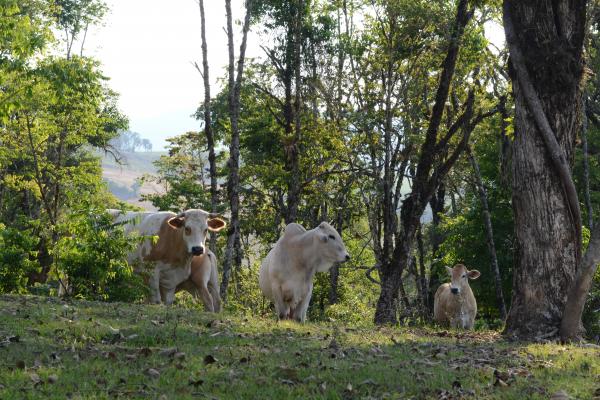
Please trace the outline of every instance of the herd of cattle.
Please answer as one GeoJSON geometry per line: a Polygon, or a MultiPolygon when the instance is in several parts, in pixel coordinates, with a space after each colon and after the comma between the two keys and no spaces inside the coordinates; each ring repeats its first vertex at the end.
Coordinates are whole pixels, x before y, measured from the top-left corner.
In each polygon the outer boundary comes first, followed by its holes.
{"type": "MultiPolygon", "coordinates": [[[[202,301],[207,311],[218,313],[221,309],[216,255],[205,246],[208,231],[217,232],[225,228],[226,224],[219,216],[199,209],[191,209],[179,214],[171,212],[124,212],[112,209],[108,211],[116,224],[123,225],[126,234],[138,234],[142,239],[135,251],[128,255],[131,265],[138,265],[138,271],[148,271],[149,302],[172,304],[176,293],[184,289],[202,301]]],[[[310,231],[295,223],[288,224],[282,235],[262,262],[259,275],[259,284],[264,296],[272,301],[279,319],[293,319],[304,323],[312,294],[314,273],[328,271],[334,263],[348,261],[350,257],[338,232],[325,221],[310,231]]],[[[468,271],[464,265],[459,264],[452,268],[447,267],[452,282],[441,285],[435,294],[434,309],[434,319],[439,323],[456,328],[472,329],[477,309],[476,301],[467,279],[476,279],[481,274],[476,270],[468,271]]]]}

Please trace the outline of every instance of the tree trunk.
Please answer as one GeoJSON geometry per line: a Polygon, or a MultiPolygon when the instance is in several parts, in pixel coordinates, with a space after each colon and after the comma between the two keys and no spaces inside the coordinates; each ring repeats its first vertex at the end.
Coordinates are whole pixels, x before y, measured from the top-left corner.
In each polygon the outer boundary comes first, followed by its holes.
{"type": "Polygon", "coordinates": [[[487,194],[483,182],[479,166],[477,161],[469,148],[467,148],[467,154],[474,171],[474,176],[476,180],[476,184],[483,210],[483,216],[486,234],[487,243],[491,261],[490,269],[492,273],[494,280],[497,308],[501,319],[505,320],[507,315],[504,297],[502,289],[502,282],[498,262],[493,234],[493,230],[489,208],[487,194]]]}
{"type": "Polygon", "coordinates": [[[239,267],[241,260],[241,246],[239,220],[239,208],[240,204],[239,195],[239,133],[240,97],[245,55],[247,36],[250,23],[250,7],[246,3],[246,13],[242,30],[242,39],[237,68],[237,77],[235,71],[235,62],[231,5],[231,0],[226,0],[227,27],[229,60],[228,73],[229,92],[228,103],[231,127],[230,156],[228,162],[229,172],[227,186],[229,204],[231,214],[224,260],[221,287],[221,295],[224,302],[226,299],[228,286],[232,265],[239,267]]]}
{"type": "Polygon", "coordinates": [[[297,0],[297,8],[295,18],[293,24],[293,60],[292,69],[294,72],[294,83],[295,95],[293,116],[294,114],[294,129],[292,143],[289,147],[289,159],[290,181],[288,189],[286,223],[296,222],[300,198],[300,170],[299,159],[301,136],[301,52],[302,48],[301,37],[301,31],[303,23],[304,11],[304,0],[297,0]]]}
{"type": "Polygon", "coordinates": [[[427,311],[429,308],[428,289],[427,284],[425,262],[425,253],[423,241],[422,231],[422,227],[420,226],[417,232],[417,240],[419,260],[419,266],[418,271],[415,265],[415,270],[418,276],[420,293],[421,309],[424,318],[427,311]]]}
{"type": "Polygon", "coordinates": [[[590,194],[589,164],[589,156],[587,136],[588,121],[587,114],[585,109],[587,104],[588,103],[584,102],[582,120],[583,120],[581,137],[582,141],[583,163],[584,192],[588,226],[590,230],[593,229],[593,211],[590,194]]]}
{"type": "MultiPolygon", "coordinates": [[[[214,136],[212,131],[211,112],[210,106],[211,102],[209,74],[208,58],[207,53],[207,45],[205,29],[205,21],[204,0],[199,0],[199,5],[201,21],[202,59],[203,71],[202,73],[204,89],[204,130],[207,141],[210,176],[211,206],[211,213],[217,213],[218,195],[216,157],[215,153],[214,136]]],[[[210,241],[210,249],[216,254],[216,246],[217,236],[211,232],[210,241]]]]}
{"type": "Polygon", "coordinates": [[[574,283],[569,291],[560,330],[560,336],[562,341],[578,340],[584,332],[581,322],[581,317],[585,304],[586,299],[593,282],[593,278],[600,262],[600,224],[597,224],[593,231],[588,247],[581,264],[577,272],[574,283]]]}
{"type": "MultiPolygon", "coordinates": [[[[335,304],[339,301],[338,292],[339,268],[339,263],[335,263],[330,270],[330,283],[329,300],[329,304],[335,304]]],[[[337,212],[335,224],[335,227],[341,237],[343,232],[344,213],[345,209],[338,209],[337,212]]]]}
{"type": "Polygon", "coordinates": [[[573,281],[580,258],[581,228],[579,205],[569,169],[573,156],[573,148],[580,123],[581,99],[580,83],[583,63],[582,54],[586,12],[585,1],[549,1],[527,2],[505,0],[504,5],[504,26],[511,57],[511,76],[515,101],[515,137],[512,149],[512,180],[516,243],[512,304],[508,315],[505,333],[511,336],[526,339],[555,336],[559,329],[568,291],[573,281]]]}
{"type": "Polygon", "coordinates": [[[432,257],[427,296],[427,302],[429,314],[433,315],[434,295],[438,288],[442,283],[441,277],[446,273],[444,267],[439,261],[439,249],[444,240],[444,239],[439,230],[439,225],[441,221],[441,215],[444,214],[446,195],[445,185],[441,183],[438,188],[435,195],[431,198],[429,203],[432,211],[432,223],[430,236],[432,257]]]}

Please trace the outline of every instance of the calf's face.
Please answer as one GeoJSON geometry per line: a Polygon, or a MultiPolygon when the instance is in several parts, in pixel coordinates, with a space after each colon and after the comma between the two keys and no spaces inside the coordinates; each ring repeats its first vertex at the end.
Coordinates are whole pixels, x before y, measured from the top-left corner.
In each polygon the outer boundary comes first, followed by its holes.
{"type": "Polygon", "coordinates": [[[217,232],[225,228],[226,224],[223,220],[205,211],[197,209],[192,209],[184,212],[169,220],[168,224],[174,228],[182,230],[183,238],[189,252],[195,256],[202,255],[205,251],[205,241],[207,236],[208,230],[217,232]]]}
{"type": "Polygon", "coordinates": [[[336,230],[326,222],[322,222],[318,227],[319,249],[322,257],[332,262],[342,262],[347,261],[351,258],[346,249],[342,239],[336,230]]]}
{"type": "Polygon", "coordinates": [[[468,279],[476,279],[480,276],[480,272],[476,270],[469,271],[465,266],[461,264],[457,264],[452,268],[445,266],[451,278],[450,289],[451,293],[455,295],[461,294],[469,285],[468,279]]]}

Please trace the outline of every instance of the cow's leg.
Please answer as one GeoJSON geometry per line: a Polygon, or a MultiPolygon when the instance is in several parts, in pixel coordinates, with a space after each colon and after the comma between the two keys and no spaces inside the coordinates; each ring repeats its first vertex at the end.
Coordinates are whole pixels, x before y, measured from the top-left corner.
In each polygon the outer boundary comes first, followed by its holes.
{"type": "Polygon", "coordinates": [[[209,312],[214,312],[213,298],[209,291],[207,286],[203,285],[198,288],[203,303],[205,307],[205,310],[209,312]]]}
{"type": "Polygon", "coordinates": [[[209,292],[212,297],[213,305],[213,312],[217,313],[221,311],[220,290],[218,285],[214,285],[211,281],[207,286],[209,292]]]}
{"type": "Polygon", "coordinates": [[[161,302],[160,274],[160,271],[158,267],[154,267],[149,277],[148,283],[149,287],[149,297],[150,303],[155,304],[160,304],[161,302]]]}
{"type": "Polygon", "coordinates": [[[176,289],[175,287],[166,287],[168,288],[164,288],[164,292],[165,298],[163,299],[165,304],[167,305],[171,305],[173,303],[175,295],[176,289]]]}
{"type": "Polygon", "coordinates": [[[273,300],[277,314],[279,320],[284,319],[288,316],[289,312],[289,306],[284,300],[281,286],[276,283],[272,283],[271,287],[273,300]]]}
{"type": "Polygon", "coordinates": [[[208,286],[208,288],[212,296],[213,302],[213,306],[214,312],[221,312],[220,290],[218,278],[218,271],[215,256],[211,254],[210,258],[211,262],[211,271],[210,280],[208,286]]]}
{"type": "Polygon", "coordinates": [[[306,320],[306,315],[308,307],[310,303],[313,288],[313,284],[311,283],[308,288],[307,293],[295,309],[295,312],[293,318],[299,322],[304,323],[306,320]]]}

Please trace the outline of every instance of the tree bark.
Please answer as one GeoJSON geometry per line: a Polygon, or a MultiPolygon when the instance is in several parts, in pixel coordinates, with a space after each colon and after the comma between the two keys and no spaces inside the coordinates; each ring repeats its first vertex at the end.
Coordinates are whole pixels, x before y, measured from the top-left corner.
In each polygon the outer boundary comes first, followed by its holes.
{"type": "Polygon", "coordinates": [[[586,299],[593,282],[593,278],[600,262],[600,224],[597,224],[593,231],[587,250],[578,269],[574,282],[569,291],[565,308],[563,314],[563,318],[561,322],[560,335],[562,341],[578,340],[585,331],[581,323],[581,317],[585,304],[586,299]]]}
{"type": "Polygon", "coordinates": [[[425,262],[425,252],[424,248],[422,230],[421,226],[417,232],[417,240],[419,260],[419,269],[415,265],[415,270],[418,275],[420,293],[421,309],[424,317],[425,317],[429,308],[428,289],[427,284],[425,262]]]}
{"type": "MultiPolygon", "coordinates": [[[[210,90],[209,71],[207,51],[207,43],[205,29],[205,21],[204,0],[199,0],[199,7],[201,20],[202,60],[203,70],[202,74],[204,89],[204,131],[207,141],[210,178],[211,204],[211,213],[217,213],[218,195],[217,171],[214,138],[212,130],[211,111],[211,99],[210,90]]],[[[210,249],[216,253],[216,246],[217,236],[211,232],[210,241],[210,249]]]]}
{"type": "Polygon", "coordinates": [[[473,169],[477,188],[482,206],[484,223],[488,248],[490,255],[491,262],[490,269],[493,275],[497,306],[500,318],[505,321],[507,314],[502,287],[502,283],[495,246],[493,231],[486,190],[484,186],[479,166],[476,159],[469,148],[467,148],[467,154],[473,169]]]}
{"type": "Polygon", "coordinates": [[[300,199],[300,167],[299,163],[301,136],[301,55],[302,47],[301,36],[304,14],[304,0],[297,0],[297,5],[296,14],[293,23],[293,32],[291,36],[293,45],[293,60],[292,69],[294,72],[294,86],[295,94],[293,112],[294,126],[292,143],[288,147],[288,166],[290,173],[290,179],[288,189],[287,203],[286,224],[296,222],[300,199]]]}
{"type": "Polygon", "coordinates": [[[589,164],[589,156],[587,136],[588,120],[587,116],[586,107],[587,102],[584,101],[582,117],[582,130],[581,137],[582,141],[583,163],[584,192],[588,226],[590,230],[593,229],[593,211],[590,194],[589,164]]]}
{"type": "Polygon", "coordinates": [[[578,200],[570,172],[576,135],[580,124],[581,99],[582,55],[586,13],[585,1],[548,1],[528,2],[504,0],[504,26],[511,58],[511,76],[515,101],[515,138],[512,147],[512,180],[516,243],[512,304],[508,315],[505,334],[522,339],[553,336],[558,333],[568,293],[581,257],[581,220],[578,200]]]}
{"type": "Polygon", "coordinates": [[[430,268],[430,272],[427,295],[427,306],[430,315],[433,315],[434,295],[438,288],[442,283],[441,276],[445,273],[445,269],[439,261],[439,249],[444,240],[439,230],[439,225],[441,221],[441,215],[444,214],[446,195],[446,189],[444,183],[440,183],[436,192],[431,198],[429,203],[432,213],[432,224],[430,234],[431,249],[432,259],[430,268]]]}
{"type": "Polygon", "coordinates": [[[224,260],[221,287],[221,295],[224,301],[226,300],[228,284],[233,264],[237,267],[241,264],[241,245],[239,219],[239,208],[240,204],[239,193],[239,143],[240,139],[239,134],[240,97],[247,39],[250,22],[250,7],[246,2],[246,12],[242,30],[242,39],[237,67],[237,76],[235,69],[235,62],[231,5],[231,0],[226,0],[225,4],[227,17],[228,52],[229,56],[228,76],[229,92],[228,101],[231,129],[230,156],[228,162],[229,171],[227,185],[228,198],[231,214],[224,260]]]}

